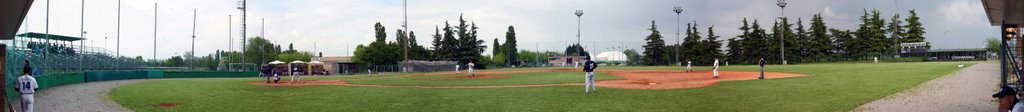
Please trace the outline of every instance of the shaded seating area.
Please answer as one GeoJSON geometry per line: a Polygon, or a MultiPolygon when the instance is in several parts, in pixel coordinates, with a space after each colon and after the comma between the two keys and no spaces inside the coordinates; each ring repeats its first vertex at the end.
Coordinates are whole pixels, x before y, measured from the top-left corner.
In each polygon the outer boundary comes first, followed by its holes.
{"type": "MultiPolygon", "coordinates": [[[[81,47],[75,47],[75,42],[85,40],[84,38],[75,37],[59,35],[51,34],[45,34],[32,32],[15,35],[18,37],[24,37],[25,39],[19,41],[25,42],[23,46],[31,51],[31,53],[58,54],[56,55],[77,55],[76,48],[81,49],[85,46],[79,45],[81,47]]],[[[19,43],[15,43],[16,45],[19,43]]]]}

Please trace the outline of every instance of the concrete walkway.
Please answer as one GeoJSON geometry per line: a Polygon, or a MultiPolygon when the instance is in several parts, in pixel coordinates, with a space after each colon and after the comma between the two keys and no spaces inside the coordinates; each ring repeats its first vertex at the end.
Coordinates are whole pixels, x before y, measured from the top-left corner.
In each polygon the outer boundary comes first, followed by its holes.
{"type": "Polygon", "coordinates": [[[855,109],[852,111],[868,111],[891,112],[992,112],[997,111],[997,105],[992,101],[994,100],[991,96],[997,88],[999,80],[999,65],[997,61],[985,61],[944,76],[924,83],[915,88],[891,95],[879,100],[873,101],[855,109]]]}
{"type": "Polygon", "coordinates": [[[41,112],[131,112],[131,110],[125,108],[114,102],[112,98],[109,95],[112,89],[122,85],[148,81],[145,79],[139,79],[135,80],[120,80],[96,82],[82,83],[58,86],[53,88],[49,88],[41,91],[35,94],[35,99],[34,110],[41,112]]]}

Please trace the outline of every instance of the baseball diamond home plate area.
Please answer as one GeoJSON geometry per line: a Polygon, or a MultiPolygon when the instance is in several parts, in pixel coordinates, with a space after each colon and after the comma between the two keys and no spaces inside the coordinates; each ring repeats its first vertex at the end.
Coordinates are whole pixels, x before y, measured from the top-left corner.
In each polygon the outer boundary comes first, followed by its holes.
{"type": "MultiPolygon", "coordinates": [[[[745,80],[757,80],[760,74],[759,72],[734,71],[719,71],[720,77],[714,79],[712,71],[708,70],[700,70],[689,72],[682,70],[599,70],[596,72],[604,72],[624,79],[614,80],[607,80],[597,81],[596,85],[602,87],[628,89],[669,89],[692,88],[711,86],[718,82],[724,81],[745,80]]],[[[247,82],[250,84],[273,86],[299,86],[322,85],[358,86],[379,87],[402,87],[425,88],[499,88],[522,87],[557,86],[566,85],[583,85],[584,83],[577,82],[569,83],[545,84],[496,85],[478,86],[432,86],[410,85],[391,85],[369,84],[360,84],[352,83],[340,80],[303,80],[305,81],[274,83],[266,83],[262,81],[247,82]]],[[[571,72],[579,70],[567,69],[553,69],[549,70],[512,70],[498,71],[478,72],[476,76],[468,76],[464,75],[441,78],[432,78],[432,80],[474,79],[499,79],[513,77],[518,77],[513,74],[522,73],[553,72],[571,72]],[[493,76],[491,75],[506,74],[501,76],[493,76]]],[[[767,79],[792,77],[809,76],[804,74],[769,72],[765,72],[764,77],[767,79]]],[[[454,74],[454,72],[434,72],[436,73],[414,74],[401,75],[407,77],[427,76],[431,75],[454,74]]],[[[519,76],[523,78],[529,76],[519,76]]]]}

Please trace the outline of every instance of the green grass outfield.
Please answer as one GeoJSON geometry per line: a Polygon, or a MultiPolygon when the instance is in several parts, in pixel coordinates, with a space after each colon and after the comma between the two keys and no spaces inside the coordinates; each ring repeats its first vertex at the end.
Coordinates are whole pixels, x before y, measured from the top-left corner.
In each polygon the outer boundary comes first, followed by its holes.
{"type": "MultiPolygon", "coordinates": [[[[510,85],[533,84],[548,84],[559,83],[582,82],[584,79],[582,72],[545,72],[541,73],[531,73],[509,74],[499,74],[487,75],[490,76],[508,76],[508,78],[482,79],[454,79],[436,80],[450,77],[461,76],[466,76],[466,74],[450,74],[442,75],[420,76],[401,76],[397,75],[389,76],[367,77],[355,78],[348,78],[342,77],[337,79],[345,80],[351,83],[364,84],[395,85],[428,85],[432,86],[439,85],[464,86],[485,85],[510,85]]],[[[621,79],[621,78],[609,75],[606,73],[595,73],[595,80],[606,80],[621,79]]]]}
{"type": "MultiPolygon", "coordinates": [[[[977,62],[919,62],[915,63],[880,63],[809,64],[776,66],[769,66],[768,71],[808,74],[812,76],[777,79],[721,82],[713,86],[700,88],[661,90],[634,90],[607,88],[599,88],[600,94],[583,95],[583,86],[561,86],[514,88],[457,89],[393,88],[369,87],[331,86],[274,87],[246,84],[246,82],[264,80],[257,78],[219,78],[203,79],[159,80],[126,85],[114,89],[110,96],[119,104],[135,111],[288,111],[423,111],[438,112],[461,111],[848,111],[866,103],[915,86],[926,81],[939,77],[957,70],[955,65],[960,64],[972,65],[977,62]],[[176,103],[180,106],[167,108],[156,106],[162,103],[176,103]]],[[[387,77],[405,77],[396,75],[363,75],[359,76],[321,77],[319,79],[367,80],[378,79],[375,83],[398,83],[387,77]]],[[[607,67],[604,69],[678,69],[678,67],[607,67]]],[[[725,70],[754,71],[757,66],[730,66],[721,68],[725,70]]],[[[582,81],[580,77],[562,77],[582,81]]],[[[482,83],[465,83],[471,85],[477,85],[482,83]]],[[[496,85],[518,83],[507,82],[496,85]]],[[[709,69],[706,67],[699,67],[696,69],[709,69]]],[[[318,79],[314,76],[307,79],[318,79]]]]}

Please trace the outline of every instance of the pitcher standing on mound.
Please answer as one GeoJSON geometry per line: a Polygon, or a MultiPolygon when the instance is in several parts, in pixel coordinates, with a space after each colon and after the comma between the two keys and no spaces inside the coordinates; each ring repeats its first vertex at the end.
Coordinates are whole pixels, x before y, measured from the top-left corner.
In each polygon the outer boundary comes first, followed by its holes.
{"type": "Polygon", "coordinates": [[[716,58],[715,58],[713,63],[713,67],[714,77],[712,78],[717,78],[719,77],[718,73],[719,69],[719,60],[716,58]]]}

